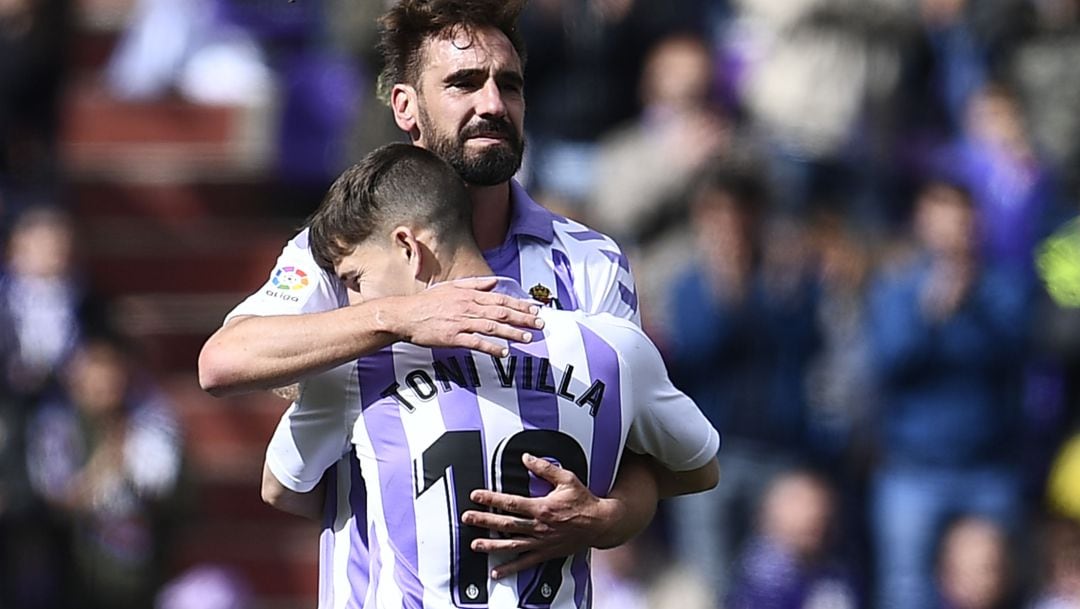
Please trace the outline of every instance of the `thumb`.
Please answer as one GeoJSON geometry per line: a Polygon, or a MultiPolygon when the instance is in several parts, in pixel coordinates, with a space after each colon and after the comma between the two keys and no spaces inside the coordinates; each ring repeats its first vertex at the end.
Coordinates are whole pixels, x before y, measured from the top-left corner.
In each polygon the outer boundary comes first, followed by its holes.
{"type": "Polygon", "coordinates": [[[573,473],[545,459],[536,457],[528,453],[524,453],[522,456],[523,463],[529,471],[556,486],[567,484],[571,483],[576,477],[573,473]]]}

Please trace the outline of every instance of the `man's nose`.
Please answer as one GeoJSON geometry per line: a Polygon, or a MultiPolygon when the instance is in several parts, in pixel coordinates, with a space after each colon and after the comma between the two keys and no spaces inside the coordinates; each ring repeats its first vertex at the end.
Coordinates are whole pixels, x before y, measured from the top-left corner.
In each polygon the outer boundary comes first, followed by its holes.
{"type": "Polygon", "coordinates": [[[491,116],[504,117],[506,114],[506,106],[502,98],[502,93],[494,79],[488,79],[483,86],[478,92],[479,98],[477,104],[477,113],[481,116],[491,116]]]}

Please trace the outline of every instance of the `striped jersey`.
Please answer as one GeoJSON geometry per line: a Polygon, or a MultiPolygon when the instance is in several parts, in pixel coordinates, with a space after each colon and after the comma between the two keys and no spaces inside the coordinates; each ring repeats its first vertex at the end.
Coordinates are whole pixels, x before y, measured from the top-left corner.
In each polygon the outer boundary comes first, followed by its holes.
{"type": "MultiPolygon", "coordinates": [[[[416,609],[482,607],[579,608],[589,606],[591,594],[587,551],[496,582],[488,578],[493,566],[510,558],[473,552],[469,543],[489,532],[461,524],[461,514],[468,509],[486,509],[469,500],[471,490],[483,488],[527,496],[543,496],[551,485],[530,475],[521,458],[527,452],[573,471],[598,497],[609,493],[624,448],[653,456],[674,472],[705,466],[719,450],[719,436],[692,401],[671,384],[658,351],[635,324],[610,315],[542,309],[545,326],[529,344],[509,344],[510,356],[498,358],[463,349],[431,349],[400,342],[352,365],[348,402],[341,403],[337,379],[323,377],[310,381],[301,400],[290,408],[295,415],[289,427],[280,426],[275,434],[304,439],[300,459],[271,454],[267,461],[275,475],[305,486],[316,483],[326,468],[334,464],[343,445],[353,445],[365,486],[370,582],[356,606],[416,609]]],[[[528,297],[514,280],[501,278],[496,290],[521,298],[528,297]]]]}
{"type": "MultiPolygon", "coordinates": [[[[486,260],[497,275],[513,278],[526,288],[548,289],[559,308],[594,313],[604,312],[639,323],[637,294],[627,259],[613,240],[576,222],[553,213],[533,201],[519,184],[511,182],[511,219],[506,240],[500,247],[483,252],[486,260]]],[[[336,483],[328,486],[329,491],[320,544],[320,609],[354,606],[365,590],[366,557],[361,550],[367,545],[367,532],[363,530],[365,504],[357,459],[346,457],[327,472],[336,483]]],[[[285,315],[326,311],[349,304],[346,289],[337,277],[321,269],[311,256],[306,229],[287,243],[266,283],[228,314],[226,320],[245,315],[285,315]]],[[[275,436],[268,450],[268,463],[276,455],[296,454],[296,444],[275,436]]],[[[351,386],[348,382],[352,366],[344,366],[324,374],[339,378],[340,393],[351,386]]],[[[318,479],[308,487],[282,477],[286,472],[274,472],[282,483],[295,490],[308,491],[318,479]]],[[[297,415],[291,409],[283,417],[282,426],[297,415]]]]}

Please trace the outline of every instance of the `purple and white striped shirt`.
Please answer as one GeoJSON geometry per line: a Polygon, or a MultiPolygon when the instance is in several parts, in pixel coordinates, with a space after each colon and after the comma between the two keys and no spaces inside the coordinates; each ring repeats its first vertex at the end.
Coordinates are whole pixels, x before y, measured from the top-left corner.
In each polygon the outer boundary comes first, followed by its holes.
{"type": "MultiPolygon", "coordinates": [[[[518,280],[526,288],[538,285],[548,288],[563,309],[609,314],[639,323],[637,294],[627,259],[613,240],[576,222],[553,213],[534,202],[516,182],[511,182],[512,213],[507,238],[501,246],[483,253],[494,273],[518,280]]],[[[319,609],[357,606],[354,596],[366,587],[363,581],[366,565],[355,548],[366,545],[368,532],[363,530],[364,514],[363,491],[356,488],[360,475],[357,460],[346,456],[328,473],[337,482],[329,492],[321,543],[319,609]]],[[[316,265],[309,249],[306,229],[287,243],[266,283],[228,314],[226,320],[245,315],[285,315],[326,311],[349,304],[343,283],[316,265]]],[[[274,458],[295,458],[305,440],[274,436],[268,450],[268,462],[273,470],[274,458]]],[[[350,364],[324,374],[338,378],[340,400],[349,400],[355,367],[350,364]]],[[[286,468],[274,472],[281,483],[294,490],[310,490],[319,480],[289,480],[286,468]]],[[[300,416],[290,409],[283,417],[283,426],[290,417],[300,416]]]]}
{"type": "MultiPolygon", "coordinates": [[[[279,427],[277,434],[318,438],[326,450],[306,441],[302,460],[272,459],[274,474],[293,480],[314,480],[336,460],[335,450],[351,441],[359,460],[367,497],[364,532],[369,549],[370,584],[349,594],[357,606],[386,608],[517,607],[585,607],[591,602],[587,552],[496,582],[487,579],[492,567],[509,558],[472,552],[470,542],[487,531],[459,524],[461,512],[478,507],[469,500],[469,492],[480,487],[538,497],[551,488],[531,476],[520,461],[524,451],[556,462],[575,473],[597,496],[609,493],[624,448],[653,456],[672,471],[684,471],[704,466],[719,450],[719,436],[693,402],[671,384],[658,351],[636,325],[607,314],[595,315],[544,308],[545,328],[529,344],[511,344],[508,358],[496,358],[461,349],[430,349],[400,342],[356,363],[354,399],[343,406],[332,391],[320,392],[322,382],[337,383],[337,379],[314,379],[297,405],[289,427],[279,427]]],[[[528,297],[514,280],[502,279],[496,290],[521,298],[528,297]]]]}

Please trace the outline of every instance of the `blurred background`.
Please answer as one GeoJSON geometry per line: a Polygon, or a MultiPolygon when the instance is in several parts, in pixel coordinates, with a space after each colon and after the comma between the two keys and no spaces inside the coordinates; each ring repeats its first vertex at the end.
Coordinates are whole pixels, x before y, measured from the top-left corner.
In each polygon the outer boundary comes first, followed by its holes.
{"type": "MultiPolygon", "coordinates": [[[[530,50],[526,74],[528,148],[520,179],[539,202],[614,236],[631,256],[645,328],[663,350],[673,377],[724,434],[721,484],[708,494],[667,502],[650,530],[628,546],[595,554],[597,608],[930,609],[1080,608],[1080,0],[531,0],[521,25],[530,50]]],[[[402,137],[374,95],[376,19],[388,3],[368,0],[0,0],[0,224],[5,242],[0,305],[0,608],[275,608],[315,606],[317,528],[261,505],[258,488],[263,450],[285,402],[266,393],[218,400],[200,392],[194,375],[197,351],[231,307],[264,282],[277,254],[339,171],[379,144],[402,137]]]]}

